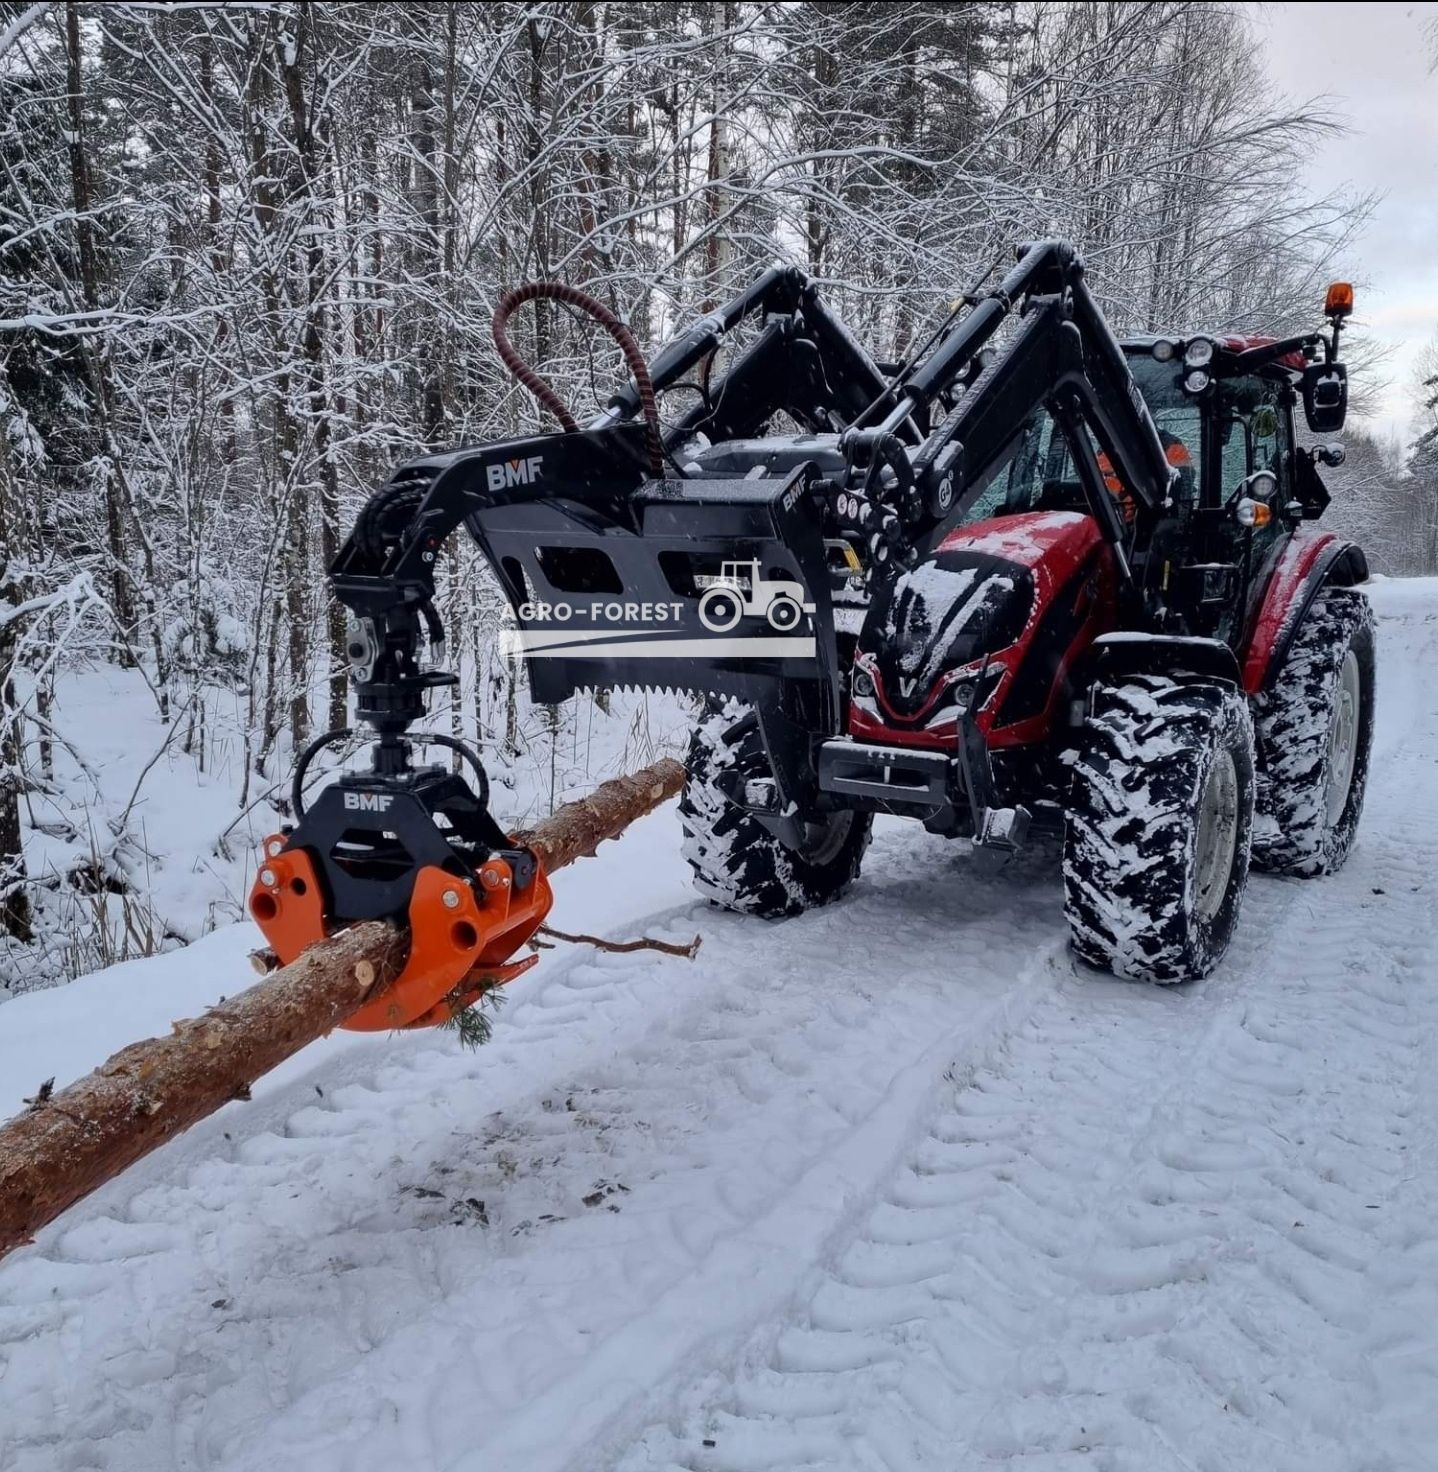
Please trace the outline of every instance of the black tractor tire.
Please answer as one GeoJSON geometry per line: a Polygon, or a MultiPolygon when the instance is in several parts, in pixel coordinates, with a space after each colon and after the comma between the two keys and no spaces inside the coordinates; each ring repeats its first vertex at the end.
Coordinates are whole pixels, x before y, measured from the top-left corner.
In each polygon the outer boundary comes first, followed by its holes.
{"type": "Polygon", "coordinates": [[[1255,798],[1255,747],[1249,703],[1241,690],[1222,684],[1177,683],[1160,676],[1134,676],[1120,685],[1100,687],[1081,733],[1064,833],[1063,858],[1065,909],[1074,948],[1083,960],[1129,979],[1164,983],[1204,977],[1225,954],[1235,927],[1247,878],[1255,798]]]}
{"type": "Polygon", "coordinates": [[[802,849],[787,848],[759,819],[730,801],[717,783],[721,775],[737,772],[746,779],[768,776],[771,770],[755,716],[739,703],[712,706],[692,732],[686,764],[687,775],[679,806],[684,838],[683,850],[699,892],[722,906],[744,914],[773,919],[790,917],[836,899],[857,876],[871,835],[871,815],[850,811],[826,814],[806,826],[811,838],[802,849]]]}
{"type": "Polygon", "coordinates": [[[1255,867],[1273,873],[1307,877],[1333,872],[1345,863],[1360,821],[1368,775],[1374,725],[1376,658],[1376,624],[1367,597],[1353,589],[1333,588],[1322,591],[1311,605],[1270,687],[1254,701],[1259,763],[1253,857],[1255,867]]]}

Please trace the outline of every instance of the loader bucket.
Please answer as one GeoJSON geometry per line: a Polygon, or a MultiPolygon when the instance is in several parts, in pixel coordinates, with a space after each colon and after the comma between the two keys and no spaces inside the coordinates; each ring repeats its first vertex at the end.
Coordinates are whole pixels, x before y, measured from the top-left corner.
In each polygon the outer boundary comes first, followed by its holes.
{"type": "Polygon", "coordinates": [[[526,661],[533,698],[558,703],[581,688],[655,688],[739,697],[761,709],[780,709],[804,689],[805,719],[838,730],[837,659],[825,548],[808,500],[812,469],[802,466],[784,478],[648,480],[624,498],[622,509],[575,492],[487,506],[466,521],[508,595],[512,616],[505,646],[526,661]]]}

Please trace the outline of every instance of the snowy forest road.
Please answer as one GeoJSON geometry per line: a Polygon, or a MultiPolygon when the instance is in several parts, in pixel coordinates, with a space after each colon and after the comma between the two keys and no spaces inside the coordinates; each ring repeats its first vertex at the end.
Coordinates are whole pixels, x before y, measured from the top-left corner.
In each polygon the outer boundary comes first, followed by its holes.
{"type": "MultiPolygon", "coordinates": [[[[778,927],[741,920],[683,897],[672,811],[586,869],[557,918],[704,942],[699,959],[554,953],[515,989],[488,1048],[464,1054],[449,1037],[378,1039],[326,1050],[105,1189],[0,1267],[0,1468],[5,1472],[331,1472],[542,1469],[979,1468],[1417,1472],[1438,1444],[1438,988],[1438,683],[1438,583],[1379,583],[1379,734],[1364,826],[1346,870],[1316,883],[1253,878],[1233,953],[1207,983],[1165,990],[1118,983],[1075,965],[1065,948],[1056,860],[1040,852],[1003,867],[902,824],[882,825],[851,898],[778,927]]],[[[126,1017],[126,989],[85,983],[8,1004],[34,1037],[85,1007],[126,1017]]],[[[129,982],[194,965],[195,948],[130,968],[129,982]]]]}

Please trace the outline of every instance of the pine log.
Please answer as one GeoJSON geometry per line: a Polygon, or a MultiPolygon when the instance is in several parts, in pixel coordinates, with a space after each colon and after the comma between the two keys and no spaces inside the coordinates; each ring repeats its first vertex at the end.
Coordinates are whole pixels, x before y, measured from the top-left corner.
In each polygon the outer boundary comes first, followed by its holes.
{"type": "MultiPolygon", "coordinates": [[[[132,1043],[64,1091],[39,1093],[29,1109],[0,1127],[0,1257],[26,1242],[58,1215],[160,1145],[233,1100],[248,1098],[254,1081],[311,1042],[327,1033],[399,976],[407,950],[407,936],[399,927],[369,921],[310,948],[302,957],[196,1018],[174,1022],[170,1036],[132,1043]]],[[[678,762],[663,760],[632,775],[606,782],[589,797],[566,805],[521,837],[535,849],[549,873],[566,866],[679,792],[685,772],[678,762]]]]}

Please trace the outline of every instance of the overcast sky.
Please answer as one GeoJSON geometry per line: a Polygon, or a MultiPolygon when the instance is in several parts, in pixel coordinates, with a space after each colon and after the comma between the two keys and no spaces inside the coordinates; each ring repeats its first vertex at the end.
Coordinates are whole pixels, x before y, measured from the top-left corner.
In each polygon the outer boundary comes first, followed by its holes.
{"type": "Polygon", "coordinates": [[[1413,415],[1409,385],[1416,351],[1438,331],[1438,73],[1431,69],[1433,46],[1423,32],[1438,18],[1438,3],[1402,3],[1279,3],[1254,6],[1252,12],[1274,82],[1296,100],[1327,93],[1334,109],[1346,115],[1352,133],[1326,145],[1311,166],[1315,188],[1347,182],[1384,195],[1346,268],[1358,283],[1356,316],[1367,331],[1393,349],[1386,371],[1391,378],[1376,429],[1408,433],[1413,415]]]}

